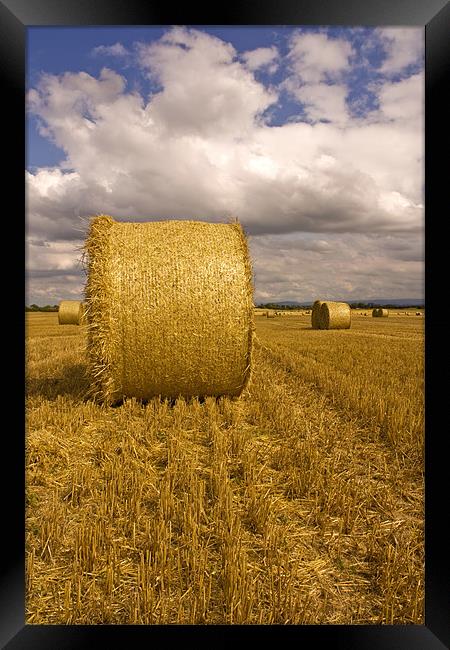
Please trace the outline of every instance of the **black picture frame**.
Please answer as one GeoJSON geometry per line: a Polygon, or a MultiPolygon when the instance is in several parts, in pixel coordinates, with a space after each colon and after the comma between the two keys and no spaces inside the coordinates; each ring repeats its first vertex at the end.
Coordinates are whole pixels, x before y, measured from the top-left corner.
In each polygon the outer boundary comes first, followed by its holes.
{"type": "Polygon", "coordinates": [[[3,290],[8,304],[7,352],[13,353],[8,364],[7,411],[18,415],[13,424],[4,419],[2,496],[5,549],[0,557],[0,647],[10,650],[96,647],[108,642],[122,646],[154,641],[160,633],[166,643],[176,634],[183,643],[205,636],[209,643],[220,642],[235,630],[244,643],[254,641],[255,627],[262,627],[264,635],[277,634],[310,646],[350,650],[439,650],[450,647],[450,588],[446,497],[448,493],[446,442],[449,433],[445,410],[446,404],[439,389],[449,379],[447,334],[449,317],[443,281],[448,276],[445,230],[440,236],[438,227],[446,218],[444,193],[448,184],[448,164],[443,154],[449,154],[445,136],[449,110],[445,92],[448,88],[450,7],[445,0],[373,0],[369,3],[352,0],[243,0],[214,7],[190,2],[178,7],[159,2],[124,0],[0,0],[0,72],[5,133],[12,135],[11,145],[4,148],[4,192],[12,198],[12,206],[4,216],[5,241],[18,268],[15,273],[4,267],[9,294],[3,290]],[[24,506],[24,366],[19,361],[24,358],[24,285],[21,273],[25,266],[24,240],[26,199],[23,174],[25,166],[25,96],[26,28],[39,25],[176,25],[310,25],[423,26],[425,31],[425,276],[426,298],[425,345],[426,463],[425,467],[426,499],[425,625],[403,626],[204,626],[71,626],[25,625],[24,506]]]}

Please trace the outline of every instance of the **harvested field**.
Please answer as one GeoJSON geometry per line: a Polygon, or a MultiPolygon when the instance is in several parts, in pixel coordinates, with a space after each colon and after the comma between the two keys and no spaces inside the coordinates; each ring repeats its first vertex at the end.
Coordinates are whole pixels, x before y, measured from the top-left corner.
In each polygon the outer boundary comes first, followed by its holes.
{"type": "Polygon", "coordinates": [[[27,315],[26,494],[26,624],[424,624],[424,592],[423,447],[424,439],[423,367],[424,319],[398,316],[376,319],[353,313],[351,330],[311,330],[311,315],[257,319],[252,378],[240,398],[162,400],[154,398],[143,404],[128,398],[118,407],[107,407],[84,398],[89,386],[86,371],[86,330],[76,326],[58,327],[58,314],[31,313],[27,315]]]}

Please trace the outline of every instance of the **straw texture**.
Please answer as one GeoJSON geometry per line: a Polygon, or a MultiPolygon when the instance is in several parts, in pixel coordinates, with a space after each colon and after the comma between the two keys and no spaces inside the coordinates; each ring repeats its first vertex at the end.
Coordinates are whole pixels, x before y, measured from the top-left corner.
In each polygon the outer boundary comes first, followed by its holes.
{"type": "Polygon", "coordinates": [[[349,329],[351,325],[351,308],[347,303],[339,302],[326,301],[321,304],[319,315],[320,329],[349,329]]]}
{"type": "Polygon", "coordinates": [[[83,312],[82,303],[78,301],[65,300],[60,303],[58,311],[58,321],[60,325],[79,325],[81,321],[83,312]]]}
{"type": "Polygon", "coordinates": [[[374,317],[387,317],[389,314],[388,309],[376,308],[374,310],[373,308],[372,315],[374,317]]]}
{"type": "Polygon", "coordinates": [[[82,301],[81,306],[80,317],[79,321],[79,325],[87,325],[88,321],[87,308],[87,303],[82,301]]]}
{"type": "Polygon", "coordinates": [[[246,385],[250,375],[253,332],[253,292],[251,264],[245,235],[239,223],[224,224],[174,220],[141,223],[117,222],[104,214],[92,219],[85,246],[88,277],[86,288],[86,298],[88,313],[88,352],[93,396],[109,405],[125,397],[148,399],[154,396],[169,397],[217,396],[222,395],[238,396],[246,385]]]}
{"type": "Polygon", "coordinates": [[[322,305],[324,301],[316,300],[313,305],[312,311],[311,314],[311,320],[312,328],[315,329],[320,329],[320,319],[319,317],[321,305],[322,305]]]}
{"type": "Polygon", "coordinates": [[[267,318],[275,318],[276,314],[273,310],[267,310],[267,315],[266,313],[267,318]]]}

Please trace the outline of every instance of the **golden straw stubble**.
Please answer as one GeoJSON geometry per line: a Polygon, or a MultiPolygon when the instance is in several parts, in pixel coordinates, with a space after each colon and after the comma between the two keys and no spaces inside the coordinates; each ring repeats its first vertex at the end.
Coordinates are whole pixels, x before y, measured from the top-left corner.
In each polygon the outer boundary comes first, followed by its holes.
{"type": "Polygon", "coordinates": [[[153,397],[240,395],[250,375],[253,329],[253,292],[251,264],[245,234],[239,223],[210,223],[197,221],[117,222],[105,214],[92,219],[86,245],[88,278],[86,288],[89,363],[92,380],[92,394],[108,404],[126,397],[145,399],[153,397]]]}
{"type": "Polygon", "coordinates": [[[319,317],[320,329],[349,329],[351,325],[351,308],[347,303],[330,301],[324,301],[320,307],[319,317]]]}

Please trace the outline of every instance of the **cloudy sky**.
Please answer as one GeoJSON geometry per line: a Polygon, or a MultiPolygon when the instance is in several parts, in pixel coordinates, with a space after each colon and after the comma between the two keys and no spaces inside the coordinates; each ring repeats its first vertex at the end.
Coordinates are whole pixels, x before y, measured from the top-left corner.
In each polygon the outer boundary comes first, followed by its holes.
{"type": "Polygon", "coordinates": [[[61,299],[82,298],[85,279],[79,259],[89,215],[104,213],[127,220],[195,219],[220,222],[238,216],[249,236],[254,271],[255,301],[283,300],[407,298],[424,299],[424,28],[252,27],[175,27],[155,28],[28,28],[26,216],[27,242],[27,304],[57,304],[61,299]]]}

